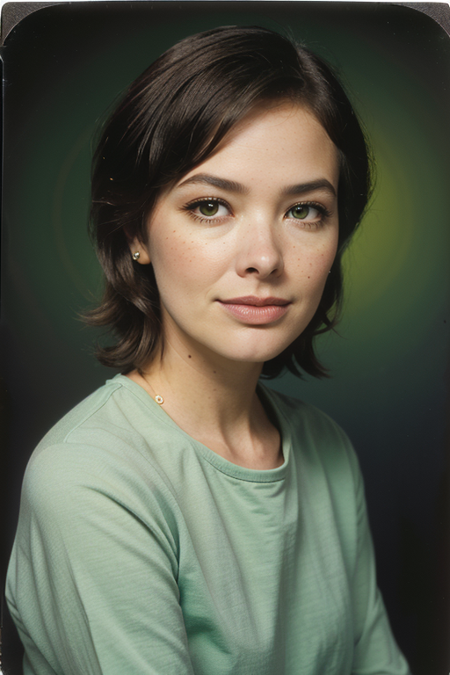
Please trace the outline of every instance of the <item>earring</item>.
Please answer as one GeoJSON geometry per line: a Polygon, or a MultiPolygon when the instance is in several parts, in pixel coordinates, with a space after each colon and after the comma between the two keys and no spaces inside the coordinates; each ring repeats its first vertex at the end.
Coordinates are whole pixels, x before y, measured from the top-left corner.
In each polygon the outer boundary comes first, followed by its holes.
{"type": "Polygon", "coordinates": [[[140,253],[139,251],[135,251],[137,252],[133,253],[132,257],[134,261],[138,261],[140,257],[140,253]]]}

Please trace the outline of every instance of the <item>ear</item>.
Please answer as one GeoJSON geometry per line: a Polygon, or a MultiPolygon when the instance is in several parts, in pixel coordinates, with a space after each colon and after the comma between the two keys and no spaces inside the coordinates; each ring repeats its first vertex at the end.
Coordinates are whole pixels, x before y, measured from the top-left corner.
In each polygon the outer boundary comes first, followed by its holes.
{"type": "Polygon", "coordinates": [[[145,245],[136,237],[130,237],[126,231],[125,232],[126,236],[130,250],[130,254],[133,260],[138,263],[144,265],[150,264],[150,257],[147,249],[145,245]]]}

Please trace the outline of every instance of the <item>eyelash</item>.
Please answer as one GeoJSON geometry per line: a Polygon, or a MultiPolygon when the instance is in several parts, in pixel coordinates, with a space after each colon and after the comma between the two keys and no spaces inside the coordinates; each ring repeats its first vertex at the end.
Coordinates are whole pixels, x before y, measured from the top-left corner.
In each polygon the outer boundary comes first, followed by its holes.
{"type": "MultiPolygon", "coordinates": [[[[193,218],[198,222],[207,223],[221,222],[225,216],[221,216],[217,217],[213,216],[209,217],[199,215],[194,212],[196,208],[206,203],[216,203],[223,206],[232,214],[231,208],[226,201],[215,197],[198,199],[189,203],[182,208],[193,218]]],[[[298,206],[302,206],[314,208],[319,212],[320,216],[319,220],[309,221],[302,219],[297,219],[293,217],[289,218],[291,220],[297,220],[309,229],[315,229],[322,226],[331,215],[330,211],[322,204],[312,201],[305,201],[303,202],[298,202],[293,205],[285,212],[285,216],[298,206]]]]}
{"type": "Polygon", "coordinates": [[[183,207],[183,210],[188,212],[191,217],[200,222],[211,223],[216,222],[220,222],[224,217],[216,217],[212,216],[210,217],[202,216],[198,214],[194,213],[194,210],[203,204],[208,203],[216,203],[223,206],[231,213],[232,213],[231,209],[228,203],[222,199],[216,198],[204,198],[200,199],[197,199],[193,202],[188,203],[187,205],[183,207]]]}
{"type": "Polygon", "coordinates": [[[319,219],[310,221],[302,219],[297,219],[291,216],[290,220],[294,220],[298,221],[303,224],[303,227],[310,230],[317,229],[323,226],[328,218],[332,215],[330,211],[322,204],[312,201],[302,201],[304,202],[299,202],[293,205],[286,211],[285,216],[291,211],[298,206],[311,207],[319,212],[319,219]]]}

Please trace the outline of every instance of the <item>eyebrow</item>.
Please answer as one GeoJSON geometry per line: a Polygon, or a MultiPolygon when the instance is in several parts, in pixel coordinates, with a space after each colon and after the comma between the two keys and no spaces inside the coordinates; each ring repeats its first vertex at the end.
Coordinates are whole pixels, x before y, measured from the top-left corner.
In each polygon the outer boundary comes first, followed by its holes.
{"type": "Polygon", "coordinates": [[[178,187],[182,187],[193,184],[205,184],[220,188],[227,191],[242,194],[246,194],[249,190],[243,185],[237,182],[225,179],[209,174],[201,173],[193,176],[182,182],[178,187]]]}
{"type": "Polygon", "coordinates": [[[289,186],[283,189],[283,195],[290,196],[294,196],[318,190],[323,190],[327,191],[336,196],[336,191],[332,184],[326,179],[318,179],[310,182],[289,186]]]}
{"type": "MultiPolygon", "coordinates": [[[[193,184],[205,184],[220,188],[226,191],[242,194],[247,194],[250,190],[242,184],[237,182],[215,176],[210,174],[201,173],[193,176],[182,182],[178,187],[182,187],[193,184]]],[[[312,181],[288,186],[281,191],[284,196],[295,196],[310,192],[317,190],[325,190],[336,196],[336,191],[332,184],[326,179],[320,179],[312,181]]]]}

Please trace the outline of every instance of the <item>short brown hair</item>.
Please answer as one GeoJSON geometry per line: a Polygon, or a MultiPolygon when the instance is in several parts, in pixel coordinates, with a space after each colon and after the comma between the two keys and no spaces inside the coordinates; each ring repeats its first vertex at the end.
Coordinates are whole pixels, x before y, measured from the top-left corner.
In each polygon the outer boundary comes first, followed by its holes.
{"type": "Polygon", "coordinates": [[[162,189],[172,184],[209,157],[228,132],[253,109],[262,103],[288,99],[306,106],[318,119],[338,149],[340,160],[340,173],[338,191],[339,239],[338,251],[316,313],[304,332],[282,353],[264,364],[263,375],[275,378],[285,367],[299,375],[304,371],[315,376],[327,375],[314,353],[313,338],[336,325],[342,293],[341,257],[345,247],[360,221],[368,200],[371,183],[370,161],[366,141],[356,115],[341,85],[327,64],[308,50],[275,32],[260,27],[222,27],[186,38],[167,51],[130,85],[121,102],[104,126],[93,160],[91,230],[106,278],[106,287],[102,304],[88,315],[89,324],[111,327],[117,339],[115,345],[98,348],[97,356],[102,364],[120,369],[123,373],[142,368],[154,352],[161,333],[159,296],[152,267],[140,265],[132,261],[126,235],[146,241],[145,223],[162,189]]]}

